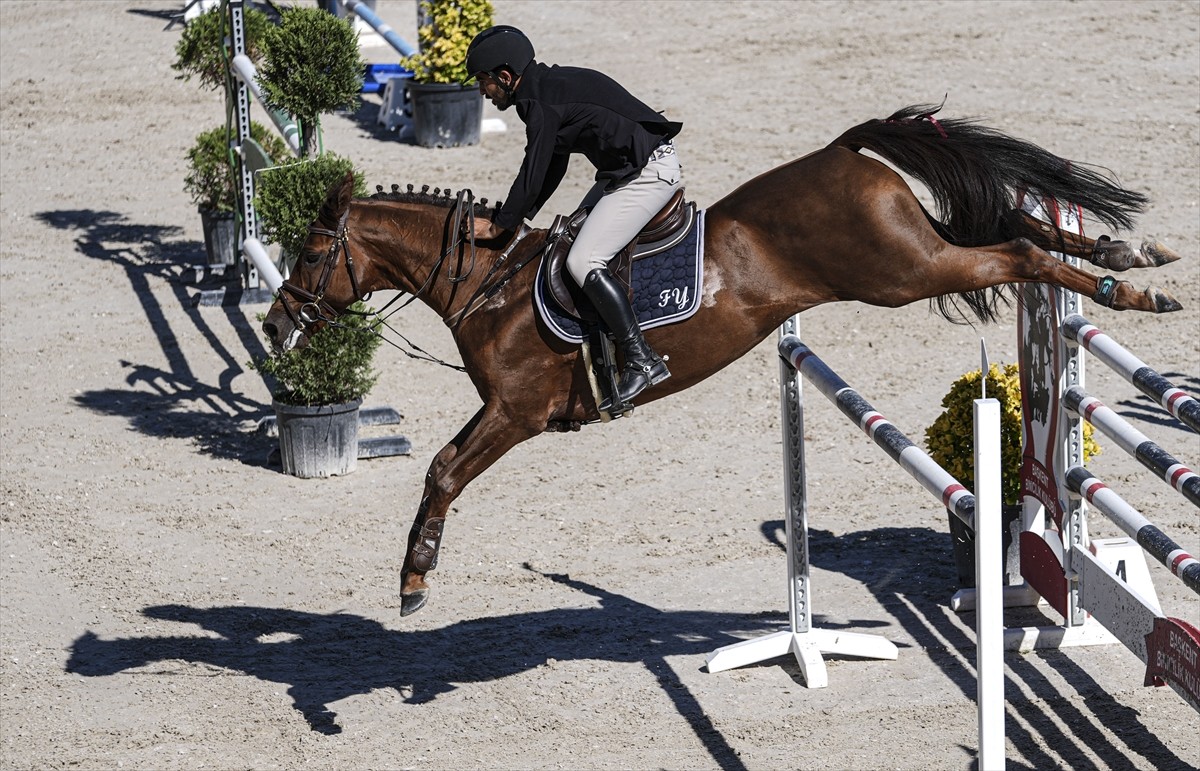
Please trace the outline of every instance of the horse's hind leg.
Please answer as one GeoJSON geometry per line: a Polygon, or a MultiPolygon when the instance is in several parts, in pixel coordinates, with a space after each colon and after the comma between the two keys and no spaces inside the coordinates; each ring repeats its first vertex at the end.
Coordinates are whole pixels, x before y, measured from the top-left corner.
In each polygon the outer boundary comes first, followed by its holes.
{"type": "Polygon", "coordinates": [[[1153,237],[1146,238],[1137,250],[1125,241],[1115,241],[1104,236],[1095,240],[1062,230],[1038,219],[1023,211],[1013,209],[1004,218],[1005,229],[1010,238],[1024,237],[1032,241],[1036,246],[1049,251],[1061,251],[1071,256],[1086,260],[1106,270],[1123,271],[1133,268],[1158,267],[1180,259],[1179,255],[1153,237]]]}
{"type": "Polygon", "coordinates": [[[1133,267],[1161,266],[1179,260],[1181,256],[1152,236],[1144,240],[1138,252],[1139,259],[1133,267]]]}
{"type": "Polygon", "coordinates": [[[1137,310],[1160,313],[1181,310],[1182,305],[1162,289],[1152,286],[1140,292],[1126,281],[1117,281],[1110,276],[1099,278],[1056,259],[1025,238],[1018,238],[1003,244],[967,249],[952,247],[948,251],[964,252],[961,264],[974,264],[973,279],[978,285],[950,291],[964,291],[1015,282],[1036,282],[1052,284],[1088,296],[1098,303],[1116,310],[1137,310]]]}

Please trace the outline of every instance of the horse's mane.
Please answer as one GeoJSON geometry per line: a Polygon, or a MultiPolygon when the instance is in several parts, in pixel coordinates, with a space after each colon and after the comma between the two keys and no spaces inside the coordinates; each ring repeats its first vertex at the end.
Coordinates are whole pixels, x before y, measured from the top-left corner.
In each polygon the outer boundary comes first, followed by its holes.
{"type": "MultiPolygon", "coordinates": [[[[414,191],[414,185],[409,184],[406,191],[401,191],[399,185],[392,184],[390,192],[385,192],[382,186],[377,185],[375,193],[371,195],[370,199],[430,205],[449,209],[456,206],[458,193],[452,193],[448,187],[444,190],[436,187],[431,194],[429,185],[423,185],[420,191],[414,191]]],[[[492,219],[502,206],[502,201],[496,201],[494,205],[488,206],[488,198],[480,198],[473,205],[473,211],[476,216],[492,219]]],[[[470,196],[470,191],[466,189],[465,193],[470,196]]]]}

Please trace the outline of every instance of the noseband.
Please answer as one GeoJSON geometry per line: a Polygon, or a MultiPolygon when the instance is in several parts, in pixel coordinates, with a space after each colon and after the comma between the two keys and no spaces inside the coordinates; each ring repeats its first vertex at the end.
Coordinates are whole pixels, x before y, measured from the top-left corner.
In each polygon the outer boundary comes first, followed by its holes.
{"type": "Polygon", "coordinates": [[[285,280],[280,286],[279,297],[284,310],[295,327],[305,330],[318,321],[333,321],[339,314],[324,298],[336,266],[339,249],[345,255],[345,263],[356,301],[362,297],[348,244],[347,220],[349,212],[348,207],[340,217],[336,231],[314,226],[308,226],[308,233],[328,236],[334,239],[324,259],[322,271],[314,293],[285,280]],[[288,301],[289,297],[300,306],[297,311],[288,301]]]}

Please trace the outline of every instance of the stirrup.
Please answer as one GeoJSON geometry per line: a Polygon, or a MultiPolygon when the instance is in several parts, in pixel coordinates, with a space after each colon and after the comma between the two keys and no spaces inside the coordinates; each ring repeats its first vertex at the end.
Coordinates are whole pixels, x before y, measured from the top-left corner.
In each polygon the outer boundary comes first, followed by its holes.
{"type": "Polygon", "coordinates": [[[614,398],[610,396],[599,405],[599,411],[608,415],[610,419],[618,418],[632,412],[636,407],[630,400],[617,405],[612,404],[614,398]]]}
{"type": "Polygon", "coordinates": [[[625,399],[618,403],[617,400],[620,396],[620,384],[618,383],[610,396],[599,405],[599,409],[615,417],[633,410],[634,406],[632,400],[645,390],[669,378],[671,374],[666,365],[667,357],[660,357],[656,355],[653,360],[640,366],[633,366],[627,363],[625,367],[625,372],[641,378],[642,386],[638,388],[625,399]]]}

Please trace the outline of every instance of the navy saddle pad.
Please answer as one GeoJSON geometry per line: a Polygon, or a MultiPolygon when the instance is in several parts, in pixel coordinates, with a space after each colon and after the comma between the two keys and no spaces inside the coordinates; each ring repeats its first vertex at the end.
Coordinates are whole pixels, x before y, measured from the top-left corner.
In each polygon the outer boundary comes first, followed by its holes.
{"type": "MultiPolygon", "coordinates": [[[[631,282],[633,290],[633,309],[643,330],[678,322],[691,317],[698,310],[703,280],[704,209],[697,213],[690,233],[672,248],[636,259],[631,265],[631,282]]],[[[577,320],[563,313],[556,302],[545,290],[544,262],[540,265],[535,284],[535,308],[548,328],[558,337],[569,343],[580,344],[584,338],[582,327],[577,320]]]]}

